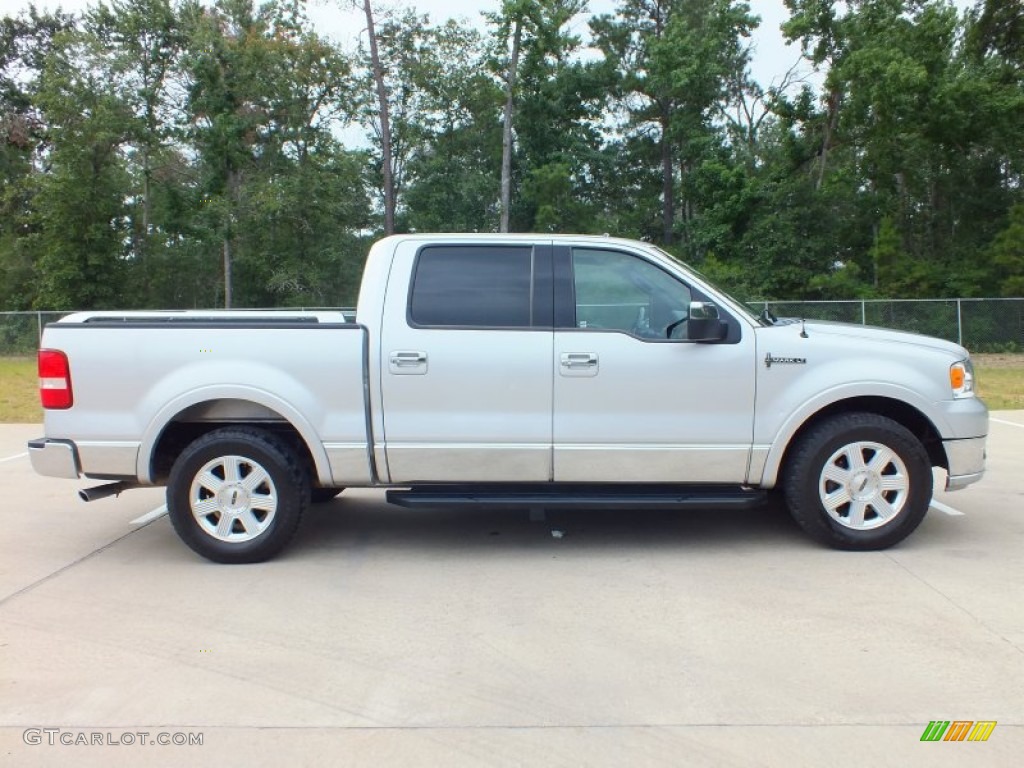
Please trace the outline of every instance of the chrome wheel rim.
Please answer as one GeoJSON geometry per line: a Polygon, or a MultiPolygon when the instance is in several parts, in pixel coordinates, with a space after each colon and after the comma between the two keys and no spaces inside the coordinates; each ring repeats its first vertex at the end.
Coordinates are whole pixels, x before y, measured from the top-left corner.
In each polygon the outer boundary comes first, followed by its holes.
{"type": "Polygon", "coordinates": [[[269,527],[275,517],[278,501],[278,492],[269,474],[258,462],[246,457],[231,455],[219,457],[208,462],[198,471],[191,485],[189,500],[191,511],[196,522],[205,533],[219,540],[232,543],[244,543],[257,537],[269,527]]]}
{"type": "Polygon", "coordinates": [[[893,450],[882,444],[868,441],[861,441],[846,445],[834,452],[825,463],[820,476],[818,486],[820,501],[830,518],[847,528],[855,530],[871,530],[887,524],[904,509],[909,495],[910,481],[905,464],[893,450]]]}

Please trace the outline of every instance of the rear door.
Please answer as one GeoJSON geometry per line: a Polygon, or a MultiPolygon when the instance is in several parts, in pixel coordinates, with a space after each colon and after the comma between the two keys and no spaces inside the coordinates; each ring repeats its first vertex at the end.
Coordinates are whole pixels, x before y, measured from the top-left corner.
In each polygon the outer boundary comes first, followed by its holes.
{"type": "Polygon", "coordinates": [[[752,440],[755,382],[754,334],[739,321],[724,314],[730,332],[722,342],[696,343],[687,339],[687,319],[690,302],[708,298],[645,254],[614,248],[571,248],[555,247],[556,323],[554,354],[554,480],[578,482],[745,482],[752,440]]]}
{"type": "Polygon", "coordinates": [[[551,477],[553,345],[551,244],[514,241],[504,244],[426,244],[409,241],[398,245],[387,286],[380,360],[385,452],[390,482],[550,481],[551,477]]]}

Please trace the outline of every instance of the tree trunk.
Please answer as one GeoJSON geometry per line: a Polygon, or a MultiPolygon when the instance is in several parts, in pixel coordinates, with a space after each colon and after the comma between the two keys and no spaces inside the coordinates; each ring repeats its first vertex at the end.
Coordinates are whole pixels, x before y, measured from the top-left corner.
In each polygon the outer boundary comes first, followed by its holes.
{"type": "Polygon", "coordinates": [[[235,213],[239,204],[239,200],[241,185],[241,173],[235,169],[229,167],[227,171],[226,196],[227,207],[222,240],[222,257],[223,265],[225,310],[233,307],[233,284],[232,241],[234,230],[235,213]]]}
{"type": "MultiPolygon", "coordinates": [[[[154,145],[159,146],[158,129],[158,121],[156,111],[155,97],[147,96],[146,109],[146,123],[147,131],[143,147],[143,235],[144,249],[148,250],[151,222],[152,205],[151,194],[153,170],[152,163],[152,154],[154,145]]],[[[144,83],[149,81],[148,75],[144,75],[144,83]]]]}
{"type": "Polygon", "coordinates": [[[818,176],[815,182],[815,189],[819,190],[822,186],[826,171],[829,151],[833,140],[833,136],[838,126],[839,109],[841,98],[840,92],[834,90],[829,97],[827,118],[820,157],[818,176]]]}
{"type": "MultiPolygon", "coordinates": [[[[148,239],[150,229],[151,213],[151,170],[149,166],[150,158],[146,149],[144,157],[143,184],[143,220],[142,224],[143,238],[145,243],[148,239]]],[[[143,259],[145,262],[145,253],[143,253],[143,259]]]]}
{"type": "Polygon", "coordinates": [[[500,217],[499,231],[505,233],[509,231],[510,220],[511,185],[512,128],[514,107],[514,92],[522,35],[522,16],[515,20],[512,50],[506,86],[506,97],[504,109],[502,150],[500,217]]]}
{"type": "Polygon", "coordinates": [[[692,226],[699,214],[696,203],[686,195],[686,184],[691,172],[691,166],[689,162],[685,161],[680,163],[681,199],[674,201],[674,207],[678,209],[682,225],[680,241],[685,250],[687,259],[697,259],[699,255],[693,252],[691,232],[692,226]]]}
{"type": "Polygon", "coordinates": [[[140,259],[143,277],[146,282],[146,296],[147,302],[151,294],[150,287],[150,266],[149,261],[151,218],[152,174],[149,147],[147,145],[144,150],[143,169],[143,196],[142,229],[140,239],[136,246],[136,252],[140,259]]]}
{"type": "Polygon", "coordinates": [[[224,306],[226,310],[232,308],[233,293],[232,290],[232,265],[230,235],[229,231],[225,233],[222,243],[223,270],[224,272],[224,306]]]}
{"type": "Polygon", "coordinates": [[[380,114],[384,205],[384,235],[390,235],[395,233],[395,210],[396,206],[395,195],[388,97],[384,81],[383,71],[380,61],[373,16],[370,0],[363,0],[368,32],[372,72],[376,88],[380,114]]]}
{"type": "Polygon", "coordinates": [[[668,135],[668,116],[667,111],[663,109],[660,120],[661,128],[662,191],[663,199],[663,215],[662,219],[663,229],[663,244],[671,245],[673,241],[674,207],[674,190],[672,153],[668,135]]]}

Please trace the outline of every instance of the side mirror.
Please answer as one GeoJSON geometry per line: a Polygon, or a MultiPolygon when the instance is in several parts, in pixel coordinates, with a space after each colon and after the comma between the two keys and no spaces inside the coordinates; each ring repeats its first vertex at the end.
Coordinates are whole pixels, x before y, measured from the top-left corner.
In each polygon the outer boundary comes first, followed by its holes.
{"type": "Polygon", "coordinates": [[[723,340],[727,333],[727,326],[720,318],[717,306],[709,302],[694,301],[690,303],[689,308],[687,328],[687,338],[694,342],[711,342],[723,340]]]}

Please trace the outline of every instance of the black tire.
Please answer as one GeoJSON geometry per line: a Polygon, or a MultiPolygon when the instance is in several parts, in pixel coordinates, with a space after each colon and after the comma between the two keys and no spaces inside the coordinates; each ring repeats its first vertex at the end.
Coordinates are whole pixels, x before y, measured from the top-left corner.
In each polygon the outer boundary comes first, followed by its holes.
{"type": "Polygon", "coordinates": [[[262,562],[278,554],[293,538],[310,498],[310,481],[294,451],[286,442],[266,431],[246,428],[225,428],[212,431],[188,445],[174,463],[167,487],[167,504],[171,523],[182,541],[197,553],[212,561],[232,564],[262,562]],[[207,514],[200,505],[209,507],[207,514]]]}
{"type": "Polygon", "coordinates": [[[343,492],[344,488],[315,487],[311,489],[311,504],[319,504],[329,502],[343,492]]]}
{"type": "Polygon", "coordinates": [[[931,502],[933,481],[930,461],[923,445],[909,430],[891,419],[873,413],[849,413],[828,418],[813,426],[796,444],[785,465],[782,475],[785,496],[792,518],[815,540],[838,549],[853,550],[875,550],[887,548],[905,539],[922,521],[931,502]]]}

